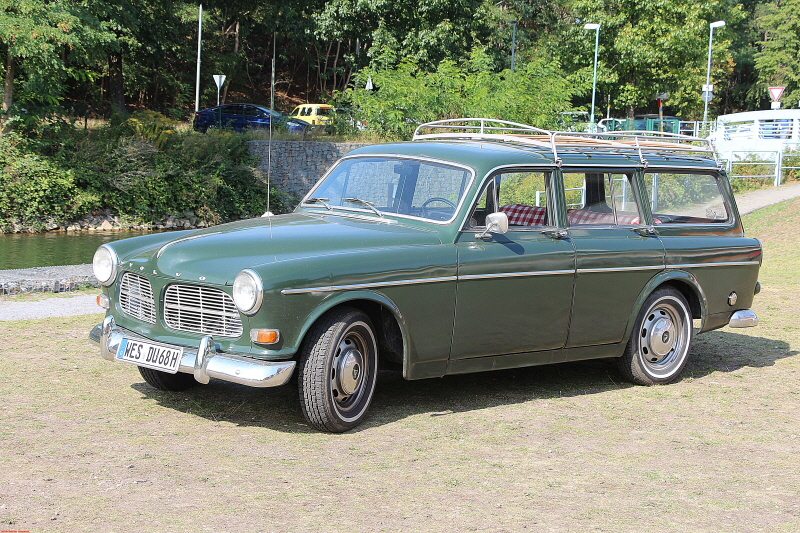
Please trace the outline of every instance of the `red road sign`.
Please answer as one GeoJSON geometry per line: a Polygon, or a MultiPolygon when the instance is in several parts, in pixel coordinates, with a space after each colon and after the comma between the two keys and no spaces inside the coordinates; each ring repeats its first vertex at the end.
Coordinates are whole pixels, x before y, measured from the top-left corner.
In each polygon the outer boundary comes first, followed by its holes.
{"type": "Polygon", "coordinates": [[[768,89],[771,97],[774,102],[778,102],[780,99],[785,89],[785,87],[769,87],[768,89]]]}

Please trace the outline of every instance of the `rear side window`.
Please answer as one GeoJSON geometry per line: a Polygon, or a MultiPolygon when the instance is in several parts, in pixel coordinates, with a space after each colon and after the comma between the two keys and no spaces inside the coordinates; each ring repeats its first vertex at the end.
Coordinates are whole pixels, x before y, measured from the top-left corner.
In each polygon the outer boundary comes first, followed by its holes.
{"type": "Polygon", "coordinates": [[[645,184],[650,201],[655,224],[695,224],[726,223],[729,218],[729,213],[719,186],[719,180],[715,175],[707,174],[668,172],[655,173],[647,172],[645,176],[645,184]]]}
{"type": "Polygon", "coordinates": [[[583,173],[575,173],[565,172],[563,175],[567,208],[567,218],[570,226],[580,226],[637,225],[641,223],[641,218],[631,182],[631,176],[624,174],[587,172],[583,173]]]}

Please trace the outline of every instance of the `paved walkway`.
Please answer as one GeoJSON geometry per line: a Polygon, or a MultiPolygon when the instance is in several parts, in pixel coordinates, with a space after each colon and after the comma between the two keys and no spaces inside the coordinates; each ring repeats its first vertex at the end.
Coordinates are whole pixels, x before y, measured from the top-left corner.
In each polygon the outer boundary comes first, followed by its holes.
{"type": "MultiPolygon", "coordinates": [[[[91,265],[69,265],[71,266],[41,267],[28,269],[0,271],[0,286],[4,292],[15,292],[21,289],[26,291],[55,292],[70,290],[76,286],[87,284],[98,285],[92,275],[91,265]]],[[[24,302],[15,302],[5,298],[0,300],[0,321],[16,320],[101,313],[104,311],[95,304],[95,295],[80,295],[72,297],[47,298],[36,301],[24,302]]],[[[800,183],[773,188],[737,195],[737,204],[742,215],[750,213],[758,209],[800,196],[800,183]]]]}

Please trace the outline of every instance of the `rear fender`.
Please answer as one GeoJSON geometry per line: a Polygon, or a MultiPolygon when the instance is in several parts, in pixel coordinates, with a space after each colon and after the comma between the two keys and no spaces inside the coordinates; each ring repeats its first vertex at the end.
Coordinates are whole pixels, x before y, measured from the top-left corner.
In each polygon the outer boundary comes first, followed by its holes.
{"type": "Polygon", "coordinates": [[[695,298],[694,304],[689,297],[688,299],[692,310],[696,308],[695,303],[699,308],[700,330],[702,330],[707,318],[707,298],[702,288],[694,275],[688,272],[680,270],[666,270],[660,272],[650,280],[641,292],[634,304],[633,308],[626,330],[623,343],[627,343],[633,330],[637,318],[648,296],[659,287],[665,284],[679,285],[679,288],[685,288],[693,294],[695,298]]]}

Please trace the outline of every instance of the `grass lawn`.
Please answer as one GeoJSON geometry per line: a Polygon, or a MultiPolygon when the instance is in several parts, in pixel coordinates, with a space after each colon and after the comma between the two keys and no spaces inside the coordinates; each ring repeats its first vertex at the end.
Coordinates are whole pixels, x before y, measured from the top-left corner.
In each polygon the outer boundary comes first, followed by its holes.
{"type": "Polygon", "coordinates": [[[0,530],[130,532],[134,531],[217,532],[543,532],[800,532],[800,255],[795,239],[800,223],[800,199],[752,213],[744,219],[748,233],[764,242],[763,290],[753,307],[762,321],[758,327],[742,330],[723,329],[697,337],[683,379],[669,386],[637,387],[623,382],[612,364],[598,361],[407,382],[393,373],[380,374],[376,396],[365,424],[342,435],[319,434],[305,425],[293,388],[259,390],[216,381],[181,393],[162,393],[145,384],[134,366],[105,362],[85,336],[101,315],[0,323],[0,530]]]}

